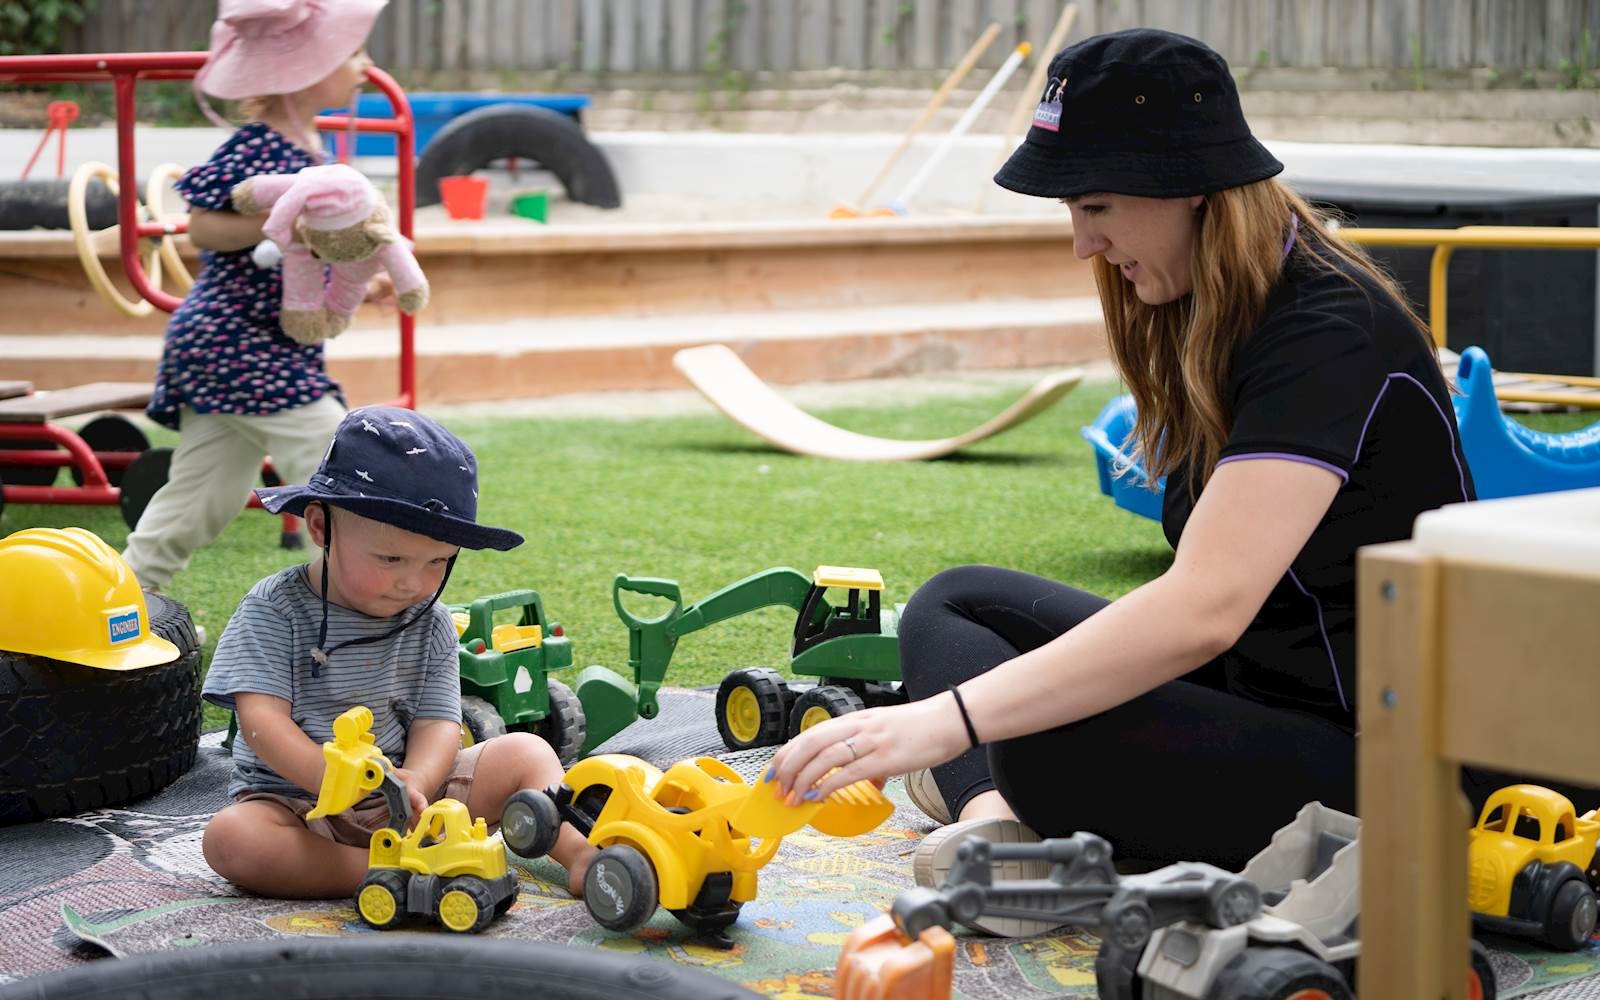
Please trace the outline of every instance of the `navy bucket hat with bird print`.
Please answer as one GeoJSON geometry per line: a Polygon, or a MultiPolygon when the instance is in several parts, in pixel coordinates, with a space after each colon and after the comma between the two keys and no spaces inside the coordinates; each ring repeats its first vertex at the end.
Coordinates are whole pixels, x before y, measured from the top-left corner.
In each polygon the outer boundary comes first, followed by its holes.
{"type": "Polygon", "coordinates": [[[509,550],[523,543],[523,536],[511,530],[477,524],[477,467],[474,455],[465,443],[433,420],[413,410],[383,406],[369,406],[350,411],[341,422],[318,469],[307,484],[266,487],[254,491],[269,512],[301,515],[309,503],[320,502],[461,548],[509,550]]]}

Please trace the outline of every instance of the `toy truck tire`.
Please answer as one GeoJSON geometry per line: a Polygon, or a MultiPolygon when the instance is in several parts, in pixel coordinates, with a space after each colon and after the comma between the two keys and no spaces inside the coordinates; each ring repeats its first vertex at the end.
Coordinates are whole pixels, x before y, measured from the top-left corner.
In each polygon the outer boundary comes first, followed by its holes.
{"type": "Polygon", "coordinates": [[[154,593],[146,595],[150,632],[175,644],[179,655],[167,663],[132,670],[110,671],[23,653],[0,651],[0,800],[0,825],[37,820],[121,804],[165,789],[190,769],[197,756],[201,721],[200,650],[191,618],[184,606],[154,593]]]}
{"type": "Polygon", "coordinates": [[[1250,947],[1232,959],[1219,973],[1207,995],[1212,1000],[1287,1000],[1300,996],[1325,998],[1329,1000],[1353,1000],[1353,993],[1341,974],[1334,966],[1308,953],[1287,947],[1250,947]]]}
{"type": "Polygon", "coordinates": [[[735,671],[726,676],[719,686],[715,707],[718,731],[729,751],[782,744],[785,732],[786,684],[777,672],[769,668],[752,667],[735,671]]]}
{"type": "Polygon", "coordinates": [[[788,738],[793,739],[806,729],[832,718],[866,708],[863,699],[855,692],[846,687],[824,684],[801,693],[790,712],[787,729],[788,738]]]}
{"type": "Polygon", "coordinates": [[[628,844],[614,844],[601,849],[592,861],[584,880],[584,902],[591,915],[601,926],[613,931],[630,932],[643,925],[657,909],[659,887],[654,869],[647,857],[637,849],[628,844]]]}
{"type": "Polygon", "coordinates": [[[477,933],[486,928],[496,915],[496,900],[493,891],[483,879],[473,876],[461,876],[447,883],[440,895],[435,910],[439,923],[449,930],[458,933],[477,933]]]}
{"type": "Polygon", "coordinates": [[[569,686],[559,680],[547,679],[549,714],[532,727],[532,731],[546,741],[555,751],[563,766],[569,765],[578,758],[587,736],[586,719],[579,699],[569,686]]]}
{"type": "Polygon", "coordinates": [[[463,749],[489,740],[506,733],[507,728],[503,719],[487,700],[475,696],[463,695],[461,699],[462,720],[461,725],[461,745],[463,749]]]}
{"type": "Polygon", "coordinates": [[[531,859],[546,856],[554,846],[559,836],[561,819],[554,801],[544,792],[534,789],[524,789],[513,794],[504,807],[501,819],[501,832],[507,847],[518,856],[531,859]]]}
{"type": "Polygon", "coordinates": [[[396,869],[379,869],[370,871],[355,893],[354,906],[362,921],[377,930],[387,930],[399,925],[406,917],[409,876],[405,871],[396,869]]]}
{"type": "Polygon", "coordinates": [[[1583,948],[1594,932],[1597,919],[1597,904],[1594,892],[1584,879],[1573,878],[1562,884],[1554,894],[1544,928],[1543,940],[1553,948],[1566,951],[1575,951],[1583,948]]]}
{"type": "Polygon", "coordinates": [[[1474,938],[1470,942],[1470,946],[1468,996],[1481,1000],[1497,1000],[1498,990],[1496,977],[1487,947],[1474,938]]]}

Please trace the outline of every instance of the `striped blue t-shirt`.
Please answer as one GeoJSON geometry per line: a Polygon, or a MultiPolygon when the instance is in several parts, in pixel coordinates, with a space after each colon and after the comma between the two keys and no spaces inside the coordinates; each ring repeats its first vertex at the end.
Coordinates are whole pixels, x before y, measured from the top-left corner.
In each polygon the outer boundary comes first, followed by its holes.
{"type": "MultiPolygon", "coordinates": [[[[395,767],[402,767],[408,729],[415,719],[461,720],[457,636],[447,608],[440,603],[418,621],[387,640],[336,650],[316,678],[312,676],[311,650],[316,643],[321,619],[320,601],[309,580],[306,564],[287,568],[257,583],[243,600],[220,637],[202,691],[207,701],[232,710],[238,693],[262,693],[289,701],[293,719],[316,745],[333,740],[332,722],[347,709],[361,704],[373,712],[373,739],[395,767]]],[[[234,743],[229,797],[248,790],[310,798],[312,794],[281,777],[256,756],[242,731],[234,743]]],[[[327,648],[348,640],[384,634],[414,613],[415,605],[394,618],[376,618],[329,603],[327,648]]]]}

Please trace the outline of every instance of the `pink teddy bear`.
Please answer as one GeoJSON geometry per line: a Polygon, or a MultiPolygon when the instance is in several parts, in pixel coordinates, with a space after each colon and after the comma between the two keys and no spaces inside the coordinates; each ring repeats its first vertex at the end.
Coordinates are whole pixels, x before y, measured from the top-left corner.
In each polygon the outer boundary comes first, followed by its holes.
{"type": "Polygon", "coordinates": [[[315,344],[344,332],[363,299],[370,279],[385,268],[393,279],[400,311],[413,315],[427,305],[428,283],[406,240],[392,228],[388,205],[366,177],[345,163],[307,167],[294,174],[257,175],[235,186],[231,192],[233,206],[244,215],[269,214],[262,231],[282,252],[283,298],[280,324],[285,334],[301,344],[315,344]],[[325,265],[331,265],[331,277],[325,282],[325,265]]]}

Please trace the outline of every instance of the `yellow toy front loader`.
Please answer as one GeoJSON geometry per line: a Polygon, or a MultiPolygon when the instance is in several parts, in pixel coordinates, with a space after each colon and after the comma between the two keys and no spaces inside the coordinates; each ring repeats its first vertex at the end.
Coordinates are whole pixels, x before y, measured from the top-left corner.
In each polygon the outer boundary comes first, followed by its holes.
{"type": "Polygon", "coordinates": [[[381,791],[389,805],[389,825],[373,833],[369,850],[369,872],[354,896],[355,909],[363,921],[378,930],[396,927],[408,914],[433,918],[451,931],[476,934],[515,903],[517,878],[509,869],[502,836],[489,834],[484,818],[472,819],[463,802],[443,798],[424,809],[413,828],[406,788],[393,774],[391,764],[375,744],[370,731],[374,719],[368,708],[357,706],[334,721],[335,740],[324,744],[325,771],[316,806],[307,816],[307,820],[343,812],[374,791],[381,791]]]}

